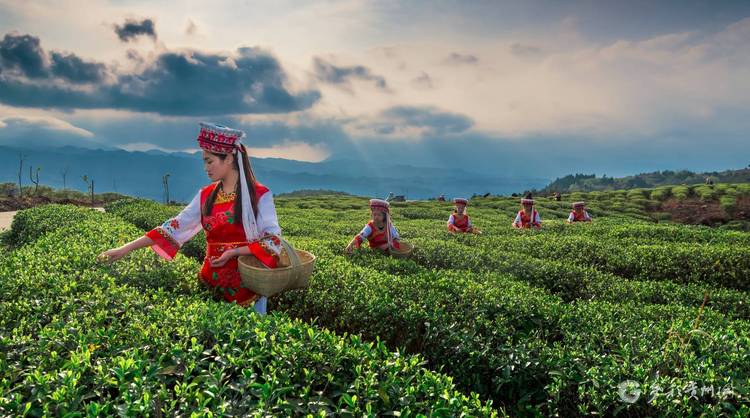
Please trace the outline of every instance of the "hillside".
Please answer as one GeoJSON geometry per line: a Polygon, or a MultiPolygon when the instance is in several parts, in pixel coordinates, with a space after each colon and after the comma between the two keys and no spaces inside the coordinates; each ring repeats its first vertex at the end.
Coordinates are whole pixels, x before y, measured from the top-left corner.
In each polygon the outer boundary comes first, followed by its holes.
{"type": "Polygon", "coordinates": [[[12,211],[34,207],[46,204],[69,204],[81,206],[101,206],[106,203],[127,197],[117,193],[95,193],[93,197],[89,194],[76,190],[64,189],[66,190],[54,189],[45,185],[39,185],[39,187],[28,186],[24,186],[22,194],[19,196],[17,183],[0,183],[0,211],[12,211]]]}
{"type": "MultiPolygon", "coordinates": [[[[87,191],[87,186],[81,179],[84,174],[95,180],[95,193],[110,192],[163,201],[164,192],[162,178],[169,173],[170,200],[189,202],[198,189],[210,182],[205,174],[200,156],[196,154],[152,152],[130,152],[122,150],[99,150],[68,147],[41,149],[12,148],[0,146],[0,182],[18,182],[19,153],[25,156],[22,180],[24,185],[29,186],[28,169],[41,167],[40,176],[41,183],[53,187],[87,191]],[[63,182],[62,172],[67,172],[66,183],[63,182]]],[[[259,181],[278,194],[304,189],[330,189],[358,195],[385,197],[391,192],[414,199],[424,199],[442,194],[450,196],[477,193],[509,194],[516,190],[531,187],[542,187],[550,179],[531,176],[506,177],[479,174],[469,170],[419,166],[352,160],[334,160],[315,163],[274,158],[252,158],[253,169],[259,181]]]]}
{"type": "Polygon", "coordinates": [[[571,201],[586,200],[591,206],[601,208],[607,212],[633,214],[647,217],[655,221],[668,221],[682,223],[750,230],[750,183],[731,184],[727,183],[710,185],[703,184],[688,186],[663,186],[655,188],[638,188],[627,190],[583,192],[575,192],[563,195],[564,200],[571,201]]]}
{"type": "Polygon", "coordinates": [[[177,213],[182,208],[134,198],[109,203],[104,214],[72,206],[50,205],[23,211],[3,240],[12,250],[0,258],[0,316],[3,326],[2,346],[9,354],[0,367],[17,371],[0,381],[0,414],[15,415],[28,403],[31,415],[88,410],[104,415],[127,411],[132,414],[179,415],[196,408],[236,415],[367,415],[436,416],[551,415],[694,416],[705,414],[746,416],[750,400],[744,385],[750,375],[750,233],[655,222],[629,203],[626,193],[623,206],[615,208],[614,199],[591,202],[594,224],[565,225],[571,201],[538,200],[544,223],[542,231],[514,230],[509,225],[518,207],[517,198],[472,198],[468,211],[483,235],[450,235],[444,229],[452,204],[432,201],[393,203],[394,223],[404,239],[416,245],[412,259],[393,259],[366,250],[346,258],[341,250],[368,219],[367,198],[349,196],[279,197],[275,203],[284,235],[297,246],[319,256],[309,289],[292,291],[271,299],[272,316],[260,318],[232,305],[213,301],[194,279],[206,250],[202,232],[186,244],[172,263],[160,262],[151,250],[140,250],[110,267],[94,263],[96,253],[136,237],[177,213]]]}
{"type": "Polygon", "coordinates": [[[594,174],[587,175],[583,174],[568,175],[564,177],[556,179],[545,187],[537,192],[545,194],[557,192],[598,191],[616,190],[638,188],[650,188],[668,185],[685,185],[704,184],[708,178],[715,183],[750,183],[750,167],[737,170],[727,170],[719,172],[709,172],[697,173],[685,170],[679,171],[673,171],[669,170],[645,173],[620,178],[606,177],[598,177],[594,174]]]}

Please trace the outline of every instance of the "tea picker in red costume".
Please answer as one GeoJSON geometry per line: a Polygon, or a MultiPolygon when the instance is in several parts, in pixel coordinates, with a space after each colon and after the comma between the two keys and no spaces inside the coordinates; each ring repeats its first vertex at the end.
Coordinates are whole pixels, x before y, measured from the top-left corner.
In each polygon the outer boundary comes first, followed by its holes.
{"type": "Polygon", "coordinates": [[[473,226],[469,217],[466,213],[466,207],[468,204],[468,200],[463,198],[454,198],[455,209],[448,219],[447,226],[449,232],[472,233],[479,233],[479,231],[473,226]]]}
{"type": "Polygon", "coordinates": [[[518,213],[512,225],[515,228],[523,229],[524,228],[531,228],[540,229],[542,221],[537,211],[534,207],[534,200],[529,192],[521,201],[522,208],[518,213]]]}
{"type": "Polygon", "coordinates": [[[392,248],[400,250],[399,235],[391,221],[390,212],[390,205],[387,201],[378,199],[371,199],[369,203],[372,215],[372,219],[367,224],[358,235],[356,235],[346,248],[346,253],[351,253],[354,248],[360,248],[365,239],[371,248],[387,251],[392,248]]]}
{"type": "Polygon", "coordinates": [[[568,223],[579,222],[592,222],[592,218],[585,209],[585,202],[574,202],[572,206],[573,206],[573,210],[570,214],[567,220],[568,223]]]}
{"type": "Polygon", "coordinates": [[[241,142],[245,132],[214,124],[201,123],[197,140],[203,151],[204,167],[212,183],[200,189],[186,207],[176,216],[149,231],[141,237],[121,247],[109,250],[99,255],[103,260],[114,261],[138,248],[151,247],[158,255],[171,261],[182,245],[203,229],[206,236],[208,250],[198,277],[204,284],[218,292],[226,301],[245,306],[253,305],[257,312],[265,314],[267,299],[241,286],[241,279],[238,270],[237,257],[243,255],[253,255],[268,268],[276,268],[281,250],[279,239],[281,233],[271,191],[256,180],[251,166],[247,149],[241,142]]]}

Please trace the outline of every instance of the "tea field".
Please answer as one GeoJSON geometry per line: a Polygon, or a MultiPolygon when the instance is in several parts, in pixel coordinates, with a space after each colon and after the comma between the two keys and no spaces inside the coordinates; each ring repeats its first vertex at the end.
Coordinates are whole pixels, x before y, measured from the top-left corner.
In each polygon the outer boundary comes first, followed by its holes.
{"type": "Polygon", "coordinates": [[[313,252],[319,257],[309,289],[291,291],[270,300],[271,315],[262,318],[238,307],[213,300],[195,281],[206,248],[202,233],[185,245],[173,262],[164,262],[149,250],[138,251],[110,266],[95,263],[96,253],[127,242],[179,212],[181,208],[133,198],[109,203],[104,214],[72,206],[48,205],[19,212],[10,230],[1,237],[6,250],[0,257],[0,416],[63,416],[563,416],[750,416],[750,232],[656,222],[643,207],[607,191],[601,200],[587,196],[594,224],[565,225],[572,195],[559,202],[540,198],[539,211],[545,223],[541,231],[511,229],[510,224],[518,208],[517,199],[497,197],[472,199],[468,211],[483,235],[450,235],[444,229],[452,204],[436,202],[393,203],[394,222],[403,238],[417,246],[411,259],[395,259],[365,251],[346,257],[342,250],[369,218],[366,198],[334,196],[276,198],[278,216],[285,236],[296,246],[313,252]]]}

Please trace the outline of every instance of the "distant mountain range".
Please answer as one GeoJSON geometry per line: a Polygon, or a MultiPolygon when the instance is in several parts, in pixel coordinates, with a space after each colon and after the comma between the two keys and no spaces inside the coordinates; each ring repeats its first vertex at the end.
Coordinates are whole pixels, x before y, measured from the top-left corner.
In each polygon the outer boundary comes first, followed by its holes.
{"type": "MultiPolygon", "coordinates": [[[[132,152],[123,150],[97,150],[67,146],[56,148],[35,149],[0,146],[0,182],[18,182],[19,153],[25,156],[22,180],[24,185],[30,185],[28,166],[41,167],[39,175],[41,183],[56,188],[63,188],[63,171],[68,170],[65,184],[68,188],[85,191],[86,185],[82,179],[83,174],[94,180],[96,194],[109,191],[158,200],[163,200],[162,176],[169,173],[170,198],[177,201],[188,202],[200,187],[210,182],[203,171],[200,153],[168,153],[156,150],[132,152]]],[[[391,192],[413,199],[425,199],[443,194],[450,197],[489,193],[506,194],[543,186],[550,181],[544,178],[508,178],[488,177],[464,170],[404,165],[385,165],[380,162],[337,160],[314,163],[274,158],[253,158],[252,164],[258,179],[277,194],[304,189],[330,189],[363,196],[384,197],[391,192]]]]}
{"type": "Polygon", "coordinates": [[[736,170],[727,170],[719,172],[709,172],[697,173],[685,170],[676,171],[668,170],[640,174],[618,178],[581,174],[569,175],[556,179],[540,191],[541,193],[558,192],[589,191],[600,191],[639,188],[648,188],[669,185],[704,183],[708,179],[714,182],[733,183],[750,183],[750,165],[748,168],[736,170]]]}

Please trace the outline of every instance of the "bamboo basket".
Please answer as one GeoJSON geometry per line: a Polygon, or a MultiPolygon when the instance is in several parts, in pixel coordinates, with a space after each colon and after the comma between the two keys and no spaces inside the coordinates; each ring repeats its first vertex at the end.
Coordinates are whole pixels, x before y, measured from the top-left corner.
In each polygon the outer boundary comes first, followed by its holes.
{"type": "Polygon", "coordinates": [[[392,257],[399,258],[406,258],[410,257],[412,253],[414,248],[413,244],[404,241],[400,241],[400,249],[393,248],[389,248],[389,252],[392,257]]]}
{"type": "Polygon", "coordinates": [[[268,297],[289,290],[308,287],[310,277],[313,271],[316,258],[312,253],[306,251],[294,249],[292,245],[280,236],[280,241],[283,248],[280,256],[279,267],[274,269],[270,269],[264,265],[254,256],[250,255],[238,257],[238,268],[240,273],[242,285],[257,294],[268,297]]]}

